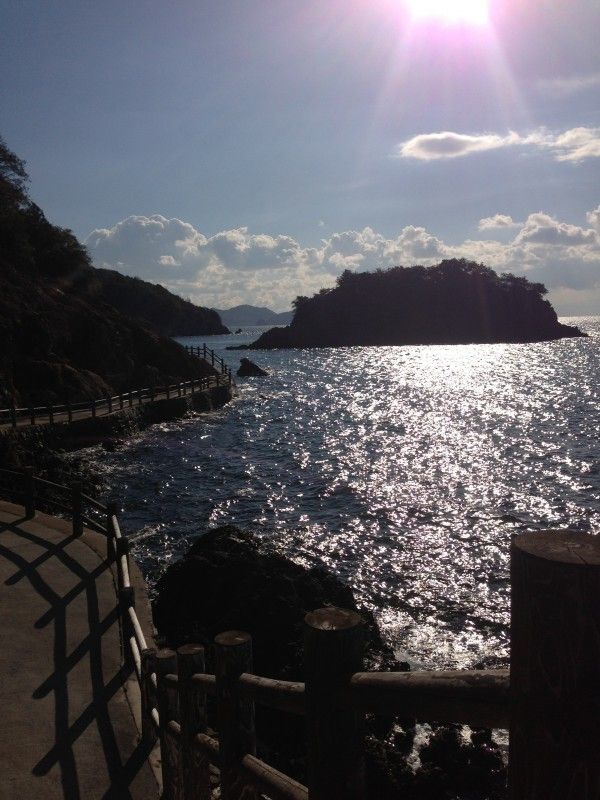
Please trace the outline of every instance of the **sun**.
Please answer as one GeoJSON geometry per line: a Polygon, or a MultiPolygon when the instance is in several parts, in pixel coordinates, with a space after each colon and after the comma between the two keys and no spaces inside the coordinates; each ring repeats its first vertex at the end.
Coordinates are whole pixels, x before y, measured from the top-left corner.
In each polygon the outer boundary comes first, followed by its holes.
{"type": "Polygon", "coordinates": [[[488,0],[406,0],[410,12],[413,19],[428,19],[437,20],[446,24],[479,25],[485,25],[489,22],[488,0]]]}

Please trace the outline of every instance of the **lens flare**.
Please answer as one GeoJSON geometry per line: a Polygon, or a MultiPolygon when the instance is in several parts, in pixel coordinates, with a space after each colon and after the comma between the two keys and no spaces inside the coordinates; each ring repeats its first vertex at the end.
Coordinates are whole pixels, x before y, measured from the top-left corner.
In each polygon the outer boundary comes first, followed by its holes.
{"type": "Polygon", "coordinates": [[[489,21],[488,0],[407,0],[407,4],[413,19],[428,19],[437,20],[446,24],[486,25],[489,21]]]}

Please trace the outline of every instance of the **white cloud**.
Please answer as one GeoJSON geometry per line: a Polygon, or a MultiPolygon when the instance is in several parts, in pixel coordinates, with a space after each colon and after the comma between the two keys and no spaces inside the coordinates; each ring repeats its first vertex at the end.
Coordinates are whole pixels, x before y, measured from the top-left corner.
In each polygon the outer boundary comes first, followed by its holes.
{"type": "Polygon", "coordinates": [[[400,144],[395,154],[399,157],[423,160],[433,160],[462,157],[473,153],[493,150],[521,143],[521,136],[511,131],[506,137],[495,134],[488,134],[472,135],[445,131],[443,132],[418,135],[400,144]]]}
{"type": "Polygon", "coordinates": [[[207,236],[188,223],[159,215],[130,217],[109,228],[92,231],[86,243],[95,263],[163,284],[169,289],[202,305],[223,308],[247,302],[282,310],[290,307],[291,300],[298,294],[309,295],[332,284],[343,269],[370,270],[398,265],[433,265],[444,258],[463,257],[484,263],[500,272],[509,271],[546,283],[551,292],[550,299],[564,304],[570,314],[579,302],[582,309],[589,310],[589,297],[600,296],[600,206],[587,214],[588,228],[560,220],[541,212],[531,213],[523,223],[515,222],[509,215],[498,214],[479,220],[479,228],[488,238],[466,240],[457,244],[448,244],[423,227],[407,225],[396,236],[387,237],[369,227],[333,233],[316,247],[306,247],[290,236],[252,233],[244,226],[207,236]],[[510,242],[496,240],[493,233],[515,231],[510,242]]]}
{"type": "Polygon", "coordinates": [[[600,231],[600,204],[597,208],[591,211],[587,212],[586,217],[588,223],[593,227],[600,231]]]}
{"type": "Polygon", "coordinates": [[[520,227],[522,223],[514,221],[511,216],[502,214],[497,214],[493,216],[485,218],[479,220],[478,227],[479,231],[499,229],[511,229],[520,227]]]}
{"type": "Polygon", "coordinates": [[[578,127],[559,133],[550,133],[543,127],[524,136],[513,131],[504,136],[492,133],[476,134],[466,134],[447,131],[436,133],[420,134],[399,144],[393,153],[395,157],[428,161],[463,157],[476,153],[522,146],[527,146],[552,151],[556,161],[580,162],[590,158],[600,157],[600,128],[578,127]]]}
{"type": "Polygon", "coordinates": [[[538,82],[538,87],[543,93],[559,97],[562,97],[600,87],[600,72],[597,72],[584,75],[578,75],[566,76],[549,79],[543,79],[538,82]]]}
{"type": "Polygon", "coordinates": [[[570,130],[556,137],[554,143],[550,145],[554,150],[557,161],[565,161],[580,162],[590,158],[596,158],[600,157],[600,128],[593,128],[579,127],[570,130]]]}

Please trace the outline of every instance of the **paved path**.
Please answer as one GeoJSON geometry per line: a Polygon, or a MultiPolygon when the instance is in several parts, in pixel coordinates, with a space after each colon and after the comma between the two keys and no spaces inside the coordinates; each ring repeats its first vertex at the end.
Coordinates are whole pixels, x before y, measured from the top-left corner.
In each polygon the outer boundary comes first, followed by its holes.
{"type": "Polygon", "coordinates": [[[74,539],[66,522],[41,514],[25,522],[20,507],[0,501],[0,800],[94,800],[98,798],[126,798],[154,800],[158,797],[158,787],[139,738],[132,711],[135,699],[126,669],[121,664],[116,597],[112,572],[97,552],[100,548],[98,536],[87,532],[81,539],[74,539]]]}
{"type": "MultiPolygon", "coordinates": [[[[35,426],[73,422],[88,419],[112,416],[128,409],[155,402],[189,396],[207,392],[212,388],[228,385],[228,375],[219,375],[219,383],[216,375],[211,375],[201,389],[196,384],[193,393],[189,385],[180,391],[175,384],[169,391],[158,391],[152,396],[148,393],[138,394],[134,389],[130,402],[129,393],[123,393],[124,402],[122,409],[118,399],[113,399],[112,408],[105,400],[97,400],[95,412],[92,411],[91,406],[81,409],[73,409],[70,416],[67,411],[57,411],[50,417],[49,413],[41,411],[35,413],[35,426]]],[[[32,427],[31,414],[20,411],[13,425],[6,412],[0,420],[0,430],[32,427]]],[[[62,405],[56,408],[64,408],[62,405]]],[[[200,379],[195,382],[199,383],[200,379]]]]}

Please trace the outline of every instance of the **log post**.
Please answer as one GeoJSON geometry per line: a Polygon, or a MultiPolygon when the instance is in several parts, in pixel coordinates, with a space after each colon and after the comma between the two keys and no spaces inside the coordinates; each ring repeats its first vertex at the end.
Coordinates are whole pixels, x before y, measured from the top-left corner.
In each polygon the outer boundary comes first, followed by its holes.
{"type": "Polygon", "coordinates": [[[249,634],[237,631],[229,631],[219,634],[215,639],[215,661],[217,712],[220,754],[219,761],[221,776],[221,800],[238,800],[241,796],[244,786],[240,784],[240,766],[243,756],[247,754],[256,755],[256,742],[254,720],[254,703],[250,700],[240,697],[237,680],[242,673],[252,671],[252,640],[249,634]]]}
{"type": "Polygon", "coordinates": [[[35,424],[35,407],[31,405],[29,413],[30,417],[30,423],[33,427],[35,424]]]}
{"type": "Polygon", "coordinates": [[[168,674],[177,674],[177,661],[175,652],[168,649],[160,649],[156,655],[157,693],[158,709],[160,720],[160,740],[163,786],[162,800],[179,800],[181,796],[180,789],[181,785],[180,764],[177,743],[173,739],[168,729],[169,721],[178,719],[177,693],[168,687],[164,680],[164,676],[168,674]]]}
{"type": "Polygon", "coordinates": [[[11,404],[10,412],[11,420],[12,427],[15,428],[17,427],[17,418],[16,409],[14,401],[11,404]]]}
{"type": "Polygon", "coordinates": [[[134,633],[128,609],[135,608],[135,591],[132,587],[120,588],[118,592],[120,610],[121,630],[123,654],[123,663],[132,671],[135,669],[133,655],[131,651],[130,640],[134,633]]]}
{"type": "Polygon", "coordinates": [[[336,608],[324,608],[308,613],[305,618],[305,670],[307,713],[308,761],[308,784],[310,800],[362,800],[365,795],[364,713],[350,709],[339,709],[334,702],[335,692],[345,685],[352,674],[363,669],[364,622],[360,615],[353,611],[336,608]]]}
{"type": "Polygon", "coordinates": [[[193,674],[205,672],[204,648],[198,645],[184,645],[177,650],[178,674],[178,687],[181,733],[181,760],[183,795],[184,800],[211,800],[210,767],[205,754],[197,751],[193,745],[193,739],[197,734],[206,732],[207,727],[206,712],[206,698],[204,694],[193,690],[190,679],[193,674]]]}
{"type": "Polygon", "coordinates": [[[108,410],[109,414],[112,413],[113,409],[113,405],[112,396],[110,395],[108,395],[108,410]]]}
{"type": "Polygon", "coordinates": [[[116,501],[108,501],[106,508],[106,522],[105,526],[107,537],[107,559],[109,563],[114,562],[116,556],[115,541],[115,532],[113,522],[113,518],[117,513],[118,507],[116,501]]]}
{"type": "Polygon", "coordinates": [[[121,536],[120,538],[114,540],[115,544],[115,553],[117,561],[117,579],[119,592],[123,587],[124,589],[123,574],[121,567],[121,562],[120,560],[122,556],[126,557],[127,566],[129,572],[129,558],[130,546],[128,537],[121,536]]]}
{"type": "Polygon", "coordinates": [[[36,488],[33,468],[27,467],[24,471],[25,486],[24,491],[24,502],[26,518],[30,519],[35,517],[36,509],[36,488]]]}
{"type": "Polygon", "coordinates": [[[71,401],[69,396],[67,396],[67,400],[66,403],[67,407],[68,423],[72,423],[73,417],[72,410],[71,401]]]}
{"type": "Polygon", "coordinates": [[[120,410],[123,410],[124,404],[123,395],[121,391],[119,394],[119,402],[120,410]]]}
{"type": "Polygon", "coordinates": [[[83,518],[82,495],[82,484],[79,482],[72,482],[71,487],[72,513],[72,530],[73,536],[80,537],[83,533],[83,518]]]}
{"type": "Polygon", "coordinates": [[[91,404],[91,414],[94,419],[96,416],[96,403],[95,399],[92,399],[91,404]]]}
{"type": "Polygon", "coordinates": [[[141,653],[141,680],[140,684],[141,704],[142,740],[147,747],[152,747],[156,741],[157,737],[157,731],[152,718],[152,709],[156,707],[156,694],[152,680],[152,673],[156,673],[156,651],[152,648],[146,648],[141,653]]]}
{"type": "Polygon", "coordinates": [[[128,395],[128,404],[130,408],[133,407],[133,393],[131,389],[130,388],[128,395]]]}
{"type": "Polygon", "coordinates": [[[509,797],[513,800],[596,800],[600,795],[600,583],[600,539],[590,535],[564,530],[526,533],[513,538],[511,557],[511,699],[509,767],[509,797]]]}
{"type": "Polygon", "coordinates": [[[207,350],[205,342],[203,345],[203,359],[206,360],[207,350]]]}
{"type": "Polygon", "coordinates": [[[48,407],[49,424],[54,424],[54,407],[51,403],[48,407]]]}

